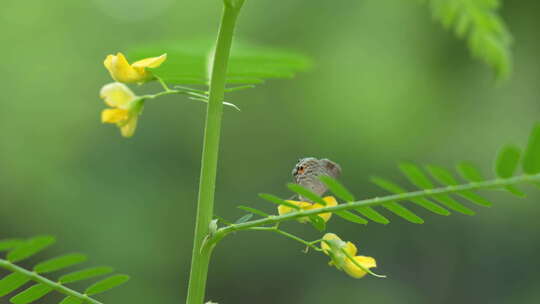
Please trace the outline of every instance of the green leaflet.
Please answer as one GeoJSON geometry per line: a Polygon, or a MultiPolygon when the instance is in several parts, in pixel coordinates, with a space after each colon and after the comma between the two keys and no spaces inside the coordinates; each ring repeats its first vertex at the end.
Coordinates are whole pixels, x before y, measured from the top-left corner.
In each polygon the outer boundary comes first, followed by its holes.
{"type": "Polygon", "coordinates": [[[478,205],[485,206],[487,207],[492,206],[492,203],[486,199],[479,195],[471,191],[462,191],[458,193],[458,194],[468,200],[478,205]]]}
{"type": "Polygon", "coordinates": [[[348,221],[359,224],[366,224],[369,222],[368,221],[353,213],[345,210],[341,210],[343,211],[334,211],[333,213],[342,218],[348,221]]]}
{"type": "Polygon", "coordinates": [[[375,222],[382,224],[387,224],[391,222],[388,219],[371,207],[360,207],[355,209],[355,210],[369,219],[375,222]]]}
{"type": "Polygon", "coordinates": [[[10,250],[22,244],[24,241],[20,239],[3,239],[5,240],[0,240],[0,251],[3,251],[10,250]]]}
{"type": "Polygon", "coordinates": [[[419,167],[411,163],[400,163],[399,168],[409,180],[412,184],[422,189],[430,189],[435,188],[433,184],[425,174],[421,171],[419,167]]]}
{"type": "MultiPolygon", "coordinates": [[[[259,47],[236,41],[234,41],[227,72],[227,84],[256,84],[270,78],[291,78],[297,72],[307,69],[311,64],[308,58],[298,53],[289,51],[259,47]]],[[[154,45],[141,47],[128,52],[130,62],[148,57],[152,57],[167,53],[168,58],[160,67],[152,70],[154,74],[169,83],[180,84],[199,84],[204,85],[208,83],[208,59],[213,44],[213,40],[198,40],[200,41],[168,42],[162,42],[154,45]]]]}
{"type": "Polygon", "coordinates": [[[121,274],[117,275],[114,275],[98,282],[86,289],[85,294],[89,295],[93,295],[97,294],[102,293],[120,285],[123,284],[129,280],[129,276],[125,275],[119,275],[121,274]]]}
{"type": "Polygon", "coordinates": [[[283,205],[292,208],[296,210],[300,210],[300,207],[297,206],[279,198],[273,195],[269,194],[262,193],[258,196],[270,202],[279,205],[283,205]]]}
{"type": "Polygon", "coordinates": [[[30,281],[30,278],[22,274],[18,273],[11,273],[0,280],[0,297],[2,297],[17,289],[23,285],[30,281]]]}
{"type": "Polygon", "coordinates": [[[100,267],[94,267],[74,272],[64,275],[59,278],[59,282],[63,284],[71,283],[75,282],[89,279],[111,273],[114,270],[110,267],[102,266],[100,267]]]}
{"type": "Polygon", "coordinates": [[[10,302],[14,304],[26,304],[31,303],[41,298],[49,293],[53,290],[52,287],[39,283],[32,286],[18,294],[10,299],[10,302]]]}
{"type": "Polygon", "coordinates": [[[313,202],[318,203],[326,207],[326,203],[323,199],[323,198],[317,195],[311,191],[297,184],[291,183],[287,184],[287,186],[290,190],[312,201],[313,202]]]}
{"type": "Polygon", "coordinates": [[[535,174],[540,173],[540,123],[535,125],[529,138],[528,144],[524,154],[523,161],[523,171],[528,174],[535,174]]]}
{"type": "Polygon", "coordinates": [[[80,254],[70,254],[48,260],[44,262],[38,263],[34,268],[35,273],[45,273],[52,272],[66,268],[83,262],[87,260],[87,256],[80,254]]]}
{"type": "Polygon", "coordinates": [[[236,221],[235,222],[234,224],[239,224],[243,223],[247,221],[253,217],[253,215],[254,214],[251,213],[247,214],[241,217],[236,221]]]}
{"type": "Polygon", "coordinates": [[[495,165],[495,171],[498,177],[503,178],[508,178],[513,176],[517,169],[519,164],[520,158],[521,153],[519,148],[515,146],[511,145],[507,145],[500,149],[495,165]]]}
{"type": "Polygon", "coordinates": [[[76,297],[69,296],[65,298],[58,304],[82,304],[83,302],[83,300],[81,299],[76,298],[76,297]]]}
{"type": "Polygon", "coordinates": [[[320,178],[323,183],[325,183],[331,192],[333,193],[339,198],[344,201],[349,202],[355,201],[355,199],[353,195],[339,182],[335,179],[328,176],[321,176],[320,178]]]}
{"type": "Polygon", "coordinates": [[[433,197],[440,203],[444,205],[448,208],[466,215],[473,215],[476,213],[472,210],[464,206],[450,197],[449,195],[434,195],[433,197]]]}
{"type": "Polygon", "coordinates": [[[51,236],[39,236],[28,240],[23,243],[8,253],[7,258],[10,262],[17,262],[25,259],[33,255],[38,253],[54,243],[55,242],[55,238],[51,236]]]}
{"type": "Polygon", "coordinates": [[[382,204],[383,207],[389,210],[399,216],[413,223],[419,224],[423,224],[425,222],[420,217],[415,214],[398,203],[396,202],[389,202],[391,203],[386,203],[382,204]]]}
{"type": "MultiPolygon", "coordinates": [[[[500,149],[496,160],[495,167],[495,171],[498,177],[503,178],[508,178],[513,176],[517,170],[520,163],[521,152],[518,146],[508,145],[500,149]]],[[[526,195],[514,186],[509,186],[504,189],[517,196],[522,197],[526,195]]]]}
{"type": "Polygon", "coordinates": [[[444,185],[450,186],[453,185],[457,185],[458,183],[457,181],[449,171],[441,167],[431,165],[426,167],[431,176],[440,183],[444,185]]]}
{"type": "Polygon", "coordinates": [[[251,207],[240,205],[241,206],[237,206],[237,208],[251,213],[259,215],[263,217],[266,217],[270,215],[262,211],[251,207]]]}
{"type": "Polygon", "coordinates": [[[510,193],[518,197],[525,197],[526,195],[525,193],[520,190],[515,186],[508,186],[504,188],[510,193]]]}
{"type": "Polygon", "coordinates": [[[469,162],[462,162],[458,164],[457,169],[461,176],[466,180],[472,182],[480,182],[485,180],[478,169],[471,163],[469,162]]]}

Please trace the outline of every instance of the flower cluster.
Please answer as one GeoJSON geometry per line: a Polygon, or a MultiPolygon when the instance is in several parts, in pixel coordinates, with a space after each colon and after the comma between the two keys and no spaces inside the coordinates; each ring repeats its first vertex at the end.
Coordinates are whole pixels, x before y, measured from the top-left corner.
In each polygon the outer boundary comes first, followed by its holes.
{"type": "Polygon", "coordinates": [[[330,256],[331,260],[329,264],[334,266],[339,269],[344,271],[353,278],[362,278],[367,274],[369,269],[377,266],[374,258],[366,256],[358,256],[356,247],[353,243],[344,241],[335,234],[331,233],[326,233],[323,237],[321,244],[321,248],[326,255],[330,256]]]}
{"type": "MultiPolygon", "coordinates": [[[[322,199],[326,202],[326,206],[318,203],[313,203],[302,201],[287,200],[288,203],[296,206],[300,208],[300,210],[308,210],[319,209],[324,207],[328,207],[335,206],[338,204],[336,200],[333,196],[327,196],[322,199]]],[[[278,210],[279,215],[281,215],[292,212],[297,210],[291,207],[284,205],[279,205],[278,210]]],[[[330,219],[332,214],[329,212],[327,213],[318,214],[319,218],[320,216],[326,223],[330,219]]],[[[305,217],[302,217],[297,219],[300,223],[305,223],[309,221],[309,218],[305,217]]]]}
{"type": "Polygon", "coordinates": [[[124,83],[136,83],[141,84],[155,78],[148,69],[159,67],[167,58],[166,53],[160,56],[143,59],[130,64],[122,53],[118,53],[115,55],[108,55],[104,61],[104,66],[109,72],[111,76],[116,82],[110,83],[103,86],[100,92],[100,96],[110,108],[103,110],[101,114],[101,122],[115,124],[120,128],[121,135],[125,137],[130,137],[134,134],[137,124],[138,118],[142,111],[144,99],[140,96],[136,96],[124,83]]]}

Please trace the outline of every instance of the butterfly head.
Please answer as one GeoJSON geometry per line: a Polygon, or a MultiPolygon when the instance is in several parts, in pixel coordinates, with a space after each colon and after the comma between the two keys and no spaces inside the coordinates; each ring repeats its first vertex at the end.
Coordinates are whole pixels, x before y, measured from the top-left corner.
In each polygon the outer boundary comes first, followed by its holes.
{"type": "Polygon", "coordinates": [[[334,178],[338,178],[341,172],[340,166],[336,163],[328,159],[318,159],[313,157],[301,158],[293,169],[292,174],[295,182],[300,185],[310,190],[318,195],[324,194],[327,190],[326,185],[320,181],[319,177],[324,175],[329,176],[334,178]]]}

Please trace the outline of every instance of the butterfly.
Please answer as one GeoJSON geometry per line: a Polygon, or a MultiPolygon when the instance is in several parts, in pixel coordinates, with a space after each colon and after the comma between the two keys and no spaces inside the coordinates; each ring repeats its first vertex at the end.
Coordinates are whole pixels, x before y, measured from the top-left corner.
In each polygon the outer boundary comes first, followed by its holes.
{"type": "MultiPolygon", "coordinates": [[[[341,175],[341,167],[336,163],[328,159],[318,159],[313,157],[301,158],[292,171],[294,182],[320,196],[322,196],[329,188],[318,178],[321,176],[329,176],[336,179],[341,175]]],[[[309,201],[305,197],[299,196],[300,201],[309,201]]]]}

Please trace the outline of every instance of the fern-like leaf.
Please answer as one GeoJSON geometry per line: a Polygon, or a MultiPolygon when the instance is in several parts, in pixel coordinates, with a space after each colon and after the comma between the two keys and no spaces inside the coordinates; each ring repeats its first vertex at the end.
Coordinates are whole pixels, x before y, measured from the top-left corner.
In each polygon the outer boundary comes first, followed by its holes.
{"type": "Polygon", "coordinates": [[[507,28],[502,19],[497,13],[500,6],[500,0],[427,0],[430,6],[434,18],[440,21],[445,28],[453,30],[459,38],[467,39],[469,48],[473,56],[482,60],[492,67],[497,73],[500,79],[508,76],[511,70],[511,54],[510,47],[512,39],[507,28]]]}
{"type": "Polygon", "coordinates": [[[0,240],[0,251],[8,251],[5,258],[0,258],[0,267],[5,269],[11,273],[0,279],[0,298],[14,292],[32,280],[35,284],[12,296],[9,301],[14,304],[27,304],[32,303],[55,291],[67,296],[61,302],[61,304],[78,304],[85,303],[100,304],[100,302],[87,296],[104,292],[126,282],[130,278],[125,275],[115,275],[91,285],[83,294],[65,286],[65,284],[89,279],[104,275],[114,271],[109,267],[98,267],[77,271],[64,275],[54,281],[42,275],[68,268],[86,261],[86,256],[79,254],[68,254],[41,262],[35,265],[32,271],[23,268],[15,264],[15,262],[22,261],[39,253],[55,242],[54,236],[39,236],[26,240],[14,239],[0,240]]]}
{"type": "MultiPolygon", "coordinates": [[[[294,52],[259,47],[235,41],[232,48],[227,73],[227,84],[258,84],[269,78],[292,78],[296,72],[304,70],[310,66],[310,61],[304,56],[294,52]]],[[[207,85],[209,80],[209,62],[212,52],[212,41],[187,41],[181,44],[174,42],[170,43],[166,42],[144,47],[140,47],[128,52],[131,61],[153,56],[167,52],[168,56],[166,63],[151,72],[166,82],[174,84],[194,84],[207,85]]],[[[225,91],[234,91],[253,87],[253,85],[229,87],[225,91]]]]}
{"type": "MultiPolygon", "coordinates": [[[[469,163],[463,162],[458,165],[457,170],[466,182],[460,182],[451,171],[439,166],[427,166],[426,171],[411,163],[402,163],[399,167],[411,184],[420,189],[410,191],[390,181],[380,178],[372,178],[371,181],[392,195],[357,201],[351,201],[355,197],[343,185],[327,176],[321,179],[335,195],[345,201],[341,204],[306,210],[301,210],[281,199],[271,195],[260,195],[265,199],[279,205],[285,205],[298,210],[284,215],[271,216],[234,225],[226,226],[218,230],[216,238],[233,231],[243,230],[255,227],[275,224],[285,221],[306,217],[310,218],[313,225],[320,230],[324,228],[315,216],[325,213],[333,213],[347,221],[359,224],[366,224],[367,220],[353,213],[358,212],[371,221],[386,224],[391,220],[379,213],[376,208],[383,208],[410,222],[420,224],[425,221],[403,204],[409,201],[439,215],[449,215],[449,211],[443,207],[471,216],[475,212],[457,199],[462,199],[475,205],[485,207],[493,204],[477,192],[479,190],[506,189],[514,189],[515,185],[526,183],[540,184],[540,124],[537,124],[531,134],[525,152],[524,157],[520,157],[520,148],[513,146],[505,146],[499,153],[495,163],[497,177],[489,180],[484,179],[478,169],[469,163]],[[518,173],[519,164],[524,169],[522,174],[518,173]],[[437,187],[436,182],[442,185],[437,187]]],[[[288,184],[289,189],[316,202],[323,199],[319,196],[298,185],[288,184]]]]}

